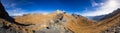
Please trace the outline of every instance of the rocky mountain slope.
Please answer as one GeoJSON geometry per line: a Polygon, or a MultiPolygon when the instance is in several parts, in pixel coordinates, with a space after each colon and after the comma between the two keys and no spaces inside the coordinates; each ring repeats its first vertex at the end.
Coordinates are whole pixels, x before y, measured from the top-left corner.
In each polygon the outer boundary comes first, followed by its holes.
{"type": "Polygon", "coordinates": [[[80,15],[72,14],[67,14],[66,12],[56,11],[56,12],[44,15],[45,14],[28,14],[21,16],[17,16],[13,18],[11,18],[5,10],[1,3],[0,4],[0,33],[120,33],[119,30],[120,30],[119,25],[120,27],[120,9],[115,10],[113,13],[107,15],[113,15],[111,16],[105,16],[102,21],[97,22],[93,20],[91,20],[87,18],[80,15]]]}
{"type": "Polygon", "coordinates": [[[118,9],[113,12],[107,15],[103,18],[102,18],[100,22],[103,24],[108,24],[112,27],[110,27],[103,33],[120,33],[120,9],[118,9]],[[106,23],[103,23],[104,22],[106,23]]]}

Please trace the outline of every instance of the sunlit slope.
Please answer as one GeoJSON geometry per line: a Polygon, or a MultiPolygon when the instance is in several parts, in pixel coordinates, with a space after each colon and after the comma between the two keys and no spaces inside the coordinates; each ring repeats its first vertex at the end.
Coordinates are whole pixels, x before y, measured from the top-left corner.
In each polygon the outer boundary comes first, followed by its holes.
{"type": "MultiPolygon", "coordinates": [[[[120,13],[119,13],[115,15],[110,18],[108,18],[104,20],[102,20],[98,22],[91,20],[79,15],[73,15],[65,13],[53,13],[45,15],[39,14],[30,14],[28,15],[15,17],[15,19],[18,23],[27,24],[27,23],[32,24],[43,24],[39,27],[44,26],[46,26],[42,28],[44,28],[48,26],[50,26],[48,25],[53,22],[50,22],[51,20],[58,19],[59,16],[64,16],[61,18],[64,18],[66,20],[63,25],[64,26],[69,29],[75,33],[100,33],[108,29],[108,28],[112,28],[111,27],[119,24],[120,18],[120,13]],[[58,14],[63,14],[61,15],[58,14]]],[[[34,30],[36,30],[35,28],[34,30]]],[[[33,26],[33,28],[34,28],[34,27],[33,26]]]]}

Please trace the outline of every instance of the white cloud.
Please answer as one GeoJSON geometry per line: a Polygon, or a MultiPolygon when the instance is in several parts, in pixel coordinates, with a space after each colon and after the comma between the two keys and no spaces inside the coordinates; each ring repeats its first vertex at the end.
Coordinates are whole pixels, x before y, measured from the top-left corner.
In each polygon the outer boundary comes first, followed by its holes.
{"type": "Polygon", "coordinates": [[[26,11],[20,8],[16,8],[12,10],[7,10],[7,12],[8,12],[10,16],[16,16],[21,15],[26,13],[23,11],[26,11]]]}
{"type": "MultiPolygon", "coordinates": [[[[17,8],[17,7],[15,7],[15,5],[11,4],[12,7],[12,9],[5,10],[9,13],[10,16],[21,16],[25,14],[30,14],[30,13],[33,14],[33,13],[39,13],[45,15],[51,12],[50,11],[43,11],[43,10],[34,10],[34,11],[28,11],[21,8],[17,8]],[[12,5],[13,5],[13,6],[12,5]]],[[[11,8],[11,7],[7,6],[8,8],[11,8]]]]}
{"type": "Polygon", "coordinates": [[[92,7],[101,6],[105,3],[98,3],[93,0],[91,0],[92,4],[91,2],[92,6],[92,7]]]}
{"type": "Polygon", "coordinates": [[[15,6],[19,4],[13,3],[6,2],[8,1],[6,0],[3,2],[2,2],[4,6],[5,7],[7,12],[8,12],[10,16],[20,15],[24,14],[24,11],[26,11],[20,8],[18,8],[15,6]]]}
{"type": "MultiPolygon", "coordinates": [[[[120,8],[120,3],[119,5],[120,1],[120,0],[109,0],[104,3],[99,3],[102,4],[100,7],[96,8],[96,10],[92,12],[83,13],[82,15],[87,16],[95,16],[100,15],[107,14],[112,12],[118,8],[120,8]]],[[[98,4],[96,3],[94,6],[96,6],[98,4]]]]}
{"type": "Polygon", "coordinates": [[[4,7],[5,5],[6,10],[9,14],[11,16],[22,16],[23,14],[36,13],[40,13],[45,15],[49,13],[48,11],[36,10],[30,12],[30,11],[25,10],[21,8],[15,7],[20,4],[12,3],[3,2],[4,7]]]}
{"type": "Polygon", "coordinates": [[[21,16],[25,14],[35,14],[33,13],[37,14],[36,13],[45,15],[51,12],[45,11],[39,11],[41,10],[31,11],[32,12],[21,9],[15,9],[13,10],[8,10],[9,15],[12,16],[21,16]],[[11,11],[12,11],[12,12],[11,13],[11,11]]]}
{"type": "Polygon", "coordinates": [[[99,6],[99,3],[97,3],[93,0],[91,0],[92,2],[92,7],[99,6]]]}
{"type": "Polygon", "coordinates": [[[51,13],[50,11],[38,10],[33,10],[35,11],[27,12],[28,13],[32,13],[35,14],[33,13],[37,14],[36,13],[45,15],[51,13]]]}

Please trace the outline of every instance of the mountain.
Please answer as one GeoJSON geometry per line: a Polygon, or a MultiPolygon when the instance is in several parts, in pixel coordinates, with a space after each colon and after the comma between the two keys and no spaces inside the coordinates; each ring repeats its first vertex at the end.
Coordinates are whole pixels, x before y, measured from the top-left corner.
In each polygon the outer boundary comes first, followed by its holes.
{"type": "Polygon", "coordinates": [[[112,17],[120,13],[120,8],[118,8],[118,9],[111,13],[107,15],[104,15],[106,16],[102,18],[99,20],[104,20],[112,17]]]}
{"type": "Polygon", "coordinates": [[[104,17],[106,16],[104,15],[101,15],[97,16],[87,16],[87,18],[97,21],[99,21],[104,17]]]}
{"type": "MultiPolygon", "coordinates": [[[[79,15],[75,15],[73,14],[71,15],[64,12],[58,11],[57,12],[46,15],[36,14],[30,14],[22,16],[15,17],[15,21],[19,22],[18,23],[25,24],[29,24],[33,25],[28,27],[31,27],[32,31],[33,30],[39,31],[39,29],[41,33],[41,31],[44,32],[49,33],[47,32],[56,33],[75,33],[72,31],[75,31],[79,29],[76,29],[80,26],[87,26],[95,24],[95,22],[84,17],[79,15]],[[36,25],[37,25],[37,26],[36,27],[36,25]],[[46,30],[46,28],[47,28],[47,29],[46,30]],[[70,28],[71,28],[71,29],[70,30],[70,28]]],[[[78,32],[80,31],[76,31],[78,32]]]]}
{"type": "Polygon", "coordinates": [[[104,24],[108,24],[110,26],[112,27],[110,27],[105,31],[103,32],[106,33],[104,32],[109,33],[120,33],[120,27],[119,29],[120,25],[120,9],[118,7],[118,9],[111,13],[107,15],[103,18],[101,19],[101,23],[104,24]]]}
{"type": "Polygon", "coordinates": [[[13,18],[11,18],[7,12],[5,10],[1,3],[0,4],[1,4],[0,7],[1,11],[0,9],[0,33],[120,33],[119,29],[120,31],[119,25],[120,27],[120,9],[118,9],[111,13],[104,16],[100,21],[96,21],[92,20],[80,15],[73,14],[69,14],[65,12],[63,12],[59,10],[58,10],[55,12],[47,14],[28,14],[21,16],[16,16],[13,18]]]}
{"type": "Polygon", "coordinates": [[[102,15],[96,16],[87,16],[88,18],[94,20],[99,21],[110,18],[114,16],[119,13],[120,13],[119,9],[120,10],[119,8],[113,12],[109,14],[102,15]]]}
{"type": "MultiPolygon", "coordinates": [[[[50,24],[53,23],[53,21],[56,22],[56,21],[58,22],[61,23],[61,22],[59,22],[59,21],[64,21],[65,23],[64,25],[63,22],[62,22],[62,26],[65,26],[65,28],[67,27],[67,29],[68,29],[74,33],[93,33],[93,32],[99,33],[104,31],[107,30],[108,28],[111,28],[112,26],[117,25],[119,22],[120,17],[117,16],[120,16],[119,13],[116,14],[112,17],[110,16],[111,19],[107,18],[103,20],[101,20],[97,22],[93,20],[91,20],[87,18],[80,15],[76,15],[76,14],[68,14],[64,12],[62,13],[61,12],[59,13],[59,12],[52,13],[47,15],[41,15],[41,14],[29,14],[29,15],[25,15],[25,16],[18,16],[18,17],[15,17],[15,20],[20,23],[26,24],[25,23],[29,23],[29,24],[36,24],[37,23],[43,24],[44,27],[44,24],[46,22],[45,20],[47,20],[48,21],[47,24],[45,24],[46,27],[48,28],[50,28],[51,26],[50,24]],[[49,22],[49,21],[52,21],[52,22],[49,22]],[[47,27],[47,26],[50,26],[50,27],[47,27]],[[60,19],[59,17],[61,17],[60,19]],[[59,20],[59,21],[56,20],[59,20]],[[34,22],[37,21],[37,22],[34,22]],[[118,20],[116,21],[116,20],[118,20]],[[115,23],[114,23],[115,22],[115,23]]],[[[52,26],[52,28],[51,29],[54,30],[54,28],[55,26],[54,27],[52,26]]],[[[57,29],[61,29],[59,27],[57,27],[57,29]]],[[[45,29],[41,29],[39,28],[41,31],[45,29]]],[[[52,30],[47,30],[47,32],[52,30]]],[[[46,32],[46,28],[45,31],[42,32],[46,32]]],[[[61,32],[60,30],[57,31],[61,32]]],[[[119,10],[116,10],[115,12],[119,10]]],[[[57,23],[54,23],[56,25],[57,23]]],[[[105,17],[107,16],[105,15],[105,17]]],[[[58,24],[57,26],[59,26],[58,24]]],[[[114,15],[114,12],[113,12],[114,15]]],[[[63,30],[66,31],[66,30],[63,30]]],[[[64,28],[62,27],[62,28],[64,28]]],[[[111,14],[111,13],[110,13],[111,14]]],[[[109,15],[109,14],[108,15],[109,15]]],[[[104,17],[103,17],[104,18],[104,17]]],[[[52,24],[53,25],[53,24],[52,24]]],[[[34,28],[34,27],[33,27],[34,28]]],[[[55,32],[55,31],[54,31],[55,32]]],[[[66,32],[65,33],[66,33],[66,32]]]]}

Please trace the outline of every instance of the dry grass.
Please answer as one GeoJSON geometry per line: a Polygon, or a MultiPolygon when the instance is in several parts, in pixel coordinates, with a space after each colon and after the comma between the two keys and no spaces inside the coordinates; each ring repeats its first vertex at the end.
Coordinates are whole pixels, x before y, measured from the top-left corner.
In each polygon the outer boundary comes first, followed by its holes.
{"type": "Polygon", "coordinates": [[[69,20],[67,26],[69,28],[76,33],[102,33],[100,32],[107,30],[105,29],[111,28],[111,27],[116,25],[120,23],[119,20],[120,22],[120,15],[119,14],[111,18],[101,21],[98,23],[94,23],[94,21],[88,20],[86,19],[85,21],[87,22],[82,21],[86,18],[80,19],[82,18],[75,20],[77,19],[73,19],[75,18],[70,16],[71,15],[66,15],[67,20],[69,20]],[[77,25],[76,23],[77,20],[77,25]],[[71,20],[71,18],[72,18],[72,19],[71,20]],[[79,24],[79,25],[78,26],[78,24],[79,24]]]}

